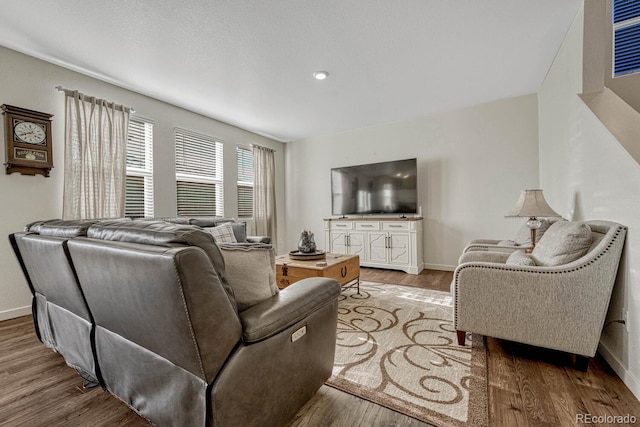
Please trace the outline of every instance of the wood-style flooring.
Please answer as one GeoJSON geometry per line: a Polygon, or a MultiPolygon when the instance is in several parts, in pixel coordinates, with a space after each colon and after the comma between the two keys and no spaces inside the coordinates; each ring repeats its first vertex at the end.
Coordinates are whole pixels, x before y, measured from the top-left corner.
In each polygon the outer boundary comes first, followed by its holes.
{"type": "MultiPolygon", "coordinates": [[[[490,426],[564,426],[585,425],[576,422],[576,413],[586,413],[598,416],[635,414],[640,426],[640,403],[602,359],[598,357],[590,361],[588,373],[573,370],[571,355],[499,340],[487,338],[489,416],[490,426]]],[[[53,352],[38,341],[35,335],[31,316],[0,322],[0,426],[147,426],[147,422],[114,397],[98,388],[83,389],[81,379],[74,370],[66,366],[61,356],[53,352]]],[[[324,385],[307,405],[303,407],[292,421],[290,426],[334,426],[339,427],[372,426],[427,426],[421,422],[324,385]]],[[[448,291],[453,273],[425,269],[420,275],[409,275],[401,272],[362,268],[362,279],[372,281],[448,291]]]]}

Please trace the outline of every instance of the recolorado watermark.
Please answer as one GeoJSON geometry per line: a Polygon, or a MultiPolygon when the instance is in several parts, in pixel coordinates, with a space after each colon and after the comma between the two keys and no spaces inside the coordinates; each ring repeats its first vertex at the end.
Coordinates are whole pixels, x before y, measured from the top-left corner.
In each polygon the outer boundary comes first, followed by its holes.
{"type": "Polygon", "coordinates": [[[637,420],[636,416],[630,414],[622,415],[596,415],[585,413],[576,414],[576,423],[585,424],[636,424],[637,420]]]}

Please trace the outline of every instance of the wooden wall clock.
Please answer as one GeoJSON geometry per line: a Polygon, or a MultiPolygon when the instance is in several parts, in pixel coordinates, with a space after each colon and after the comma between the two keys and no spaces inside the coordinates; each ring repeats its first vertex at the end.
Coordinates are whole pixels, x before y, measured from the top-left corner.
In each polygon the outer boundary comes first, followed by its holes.
{"type": "Polygon", "coordinates": [[[4,104],[1,106],[4,117],[6,156],[6,174],[17,172],[26,175],[41,174],[48,178],[51,168],[53,168],[52,151],[51,123],[53,115],[4,104]]]}

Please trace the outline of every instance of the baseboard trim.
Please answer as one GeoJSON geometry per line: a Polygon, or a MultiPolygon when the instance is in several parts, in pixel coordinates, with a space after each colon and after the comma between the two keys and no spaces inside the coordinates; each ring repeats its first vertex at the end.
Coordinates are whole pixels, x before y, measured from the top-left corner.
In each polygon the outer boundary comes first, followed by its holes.
{"type": "Polygon", "coordinates": [[[447,265],[435,264],[425,263],[424,266],[425,269],[437,270],[446,271],[455,271],[456,266],[447,265]]]}
{"type": "Polygon", "coordinates": [[[598,347],[598,351],[616,373],[635,396],[640,400],[640,380],[627,370],[622,363],[604,343],[600,342],[598,347]]]}
{"type": "Polygon", "coordinates": [[[387,264],[381,264],[364,261],[361,261],[360,264],[361,267],[365,267],[385,269],[396,270],[400,270],[405,272],[409,274],[413,274],[415,275],[419,274],[422,269],[421,266],[416,267],[412,266],[405,265],[387,264]]]}
{"type": "Polygon", "coordinates": [[[21,307],[13,309],[2,311],[0,313],[0,321],[7,320],[31,314],[31,306],[24,306],[26,307],[21,307]]]}

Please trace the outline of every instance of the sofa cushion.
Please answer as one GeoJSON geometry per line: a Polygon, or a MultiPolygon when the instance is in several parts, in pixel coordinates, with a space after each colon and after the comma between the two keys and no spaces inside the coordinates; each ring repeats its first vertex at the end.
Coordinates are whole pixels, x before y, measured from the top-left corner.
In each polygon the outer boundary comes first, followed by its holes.
{"type": "Polygon", "coordinates": [[[576,260],[586,254],[589,250],[592,240],[592,233],[589,225],[583,222],[577,222],[559,221],[552,225],[536,245],[531,255],[535,260],[537,265],[548,266],[553,266],[566,264],[576,260]]]}
{"type": "Polygon", "coordinates": [[[531,266],[535,266],[536,263],[533,257],[529,254],[528,254],[523,250],[517,250],[512,252],[505,263],[508,265],[531,266]]]}
{"type": "Polygon", "coordinates": [[[224,257],[228,281],[233,289],[239,312],[246,309],[277,294],[279,290],[276,283],[275,266],[275,251],[272,245],[253,244],[249,245],[235,244],[221,244],[220,248],[224,257]]]}
{"type": "Polygon", "coordinates": [[[232,225],[231,223],[227,223],[214,227],[205,227],[204,229],[213,236],[217,244],[226,243],[235,243],[237,242],[232,225]]]}

